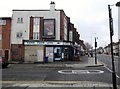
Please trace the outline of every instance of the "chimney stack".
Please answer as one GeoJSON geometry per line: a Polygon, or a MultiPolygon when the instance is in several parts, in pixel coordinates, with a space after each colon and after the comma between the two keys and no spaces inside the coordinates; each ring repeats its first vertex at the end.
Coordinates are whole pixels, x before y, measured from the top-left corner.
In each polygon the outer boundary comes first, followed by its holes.
{"type": "Polygon", "coordinates": [[[53,1],[51,1],[50,6],[50,10],[53,11],[55,10],[55,2],[53,1]]]}

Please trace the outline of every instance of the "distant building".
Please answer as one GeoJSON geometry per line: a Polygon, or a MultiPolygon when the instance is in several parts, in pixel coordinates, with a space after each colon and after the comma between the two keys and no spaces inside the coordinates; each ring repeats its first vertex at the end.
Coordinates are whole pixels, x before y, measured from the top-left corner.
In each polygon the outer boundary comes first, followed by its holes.
{"type": "Polygon", "coordinates": [[[110,54],[111,53],[111,49],[110,46],[106,46],[105,48],[104,46],[104,53],[106,54],[110,54]]]}
{"type": "Polygon", "coordinates": [[[70,18],[67,16],[63,10],[59,10],[55,9],[55,4],[56,3],[52,2],[50,4],[50,10],[13,10],[12,13],[12,18],[11,37],[11,59],[16,61],[35,62],[41,62],[45,61],[45,58],[48,57],[48,61],[51,62],[58,60],[64,61],[65,60],[74,60],[74,58],[79,52],[80,40],[79,41],[80,36],[73,24],[70,22],[70,18]],[[75,46],[76,45],[78,46],[75,46]]]}
{"type": "MultiPolygon", "coordinates": [[[[118,50],[119,44],[119,42],[115,42],[117,43],[113,42],[113,54],[116,56],[118,56],[119,48],[118,50]]],[[[111,55],[111,46],[112,45],[108,44],[109,45],[104,48],[104,53],[110,55],[111,55]]]]}
{"type": "Polygon", "coordinates": [[[11,17],[0,17],[0,56],[4,57],[8,60],[10,60],[10,54],[11,56],[10,52],[11,54],[10,46],[10,42],[11,28],[11,17]]]}
{"type": "Polygon", "coordinates": [[[104,53],[104,51],[103,47],[99,47],[99,49],[98,47],[96,51],[99,55],[100,54],[104,53]]]}

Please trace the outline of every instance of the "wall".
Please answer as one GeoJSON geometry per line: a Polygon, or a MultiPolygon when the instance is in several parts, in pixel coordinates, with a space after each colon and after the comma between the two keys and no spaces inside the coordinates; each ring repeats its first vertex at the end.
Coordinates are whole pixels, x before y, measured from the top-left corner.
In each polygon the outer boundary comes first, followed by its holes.
{"type": "Polygon", "coordinates": [[[118,38],[120,41],[120,7],[118,7],[118,38]]]}
{"type": "Polygon", "coordinates": [[[30,25],[30,19],[31,15],[33,17],[43,17],[43,19],[55,19],[56,21],[56,26],[55,31],[56,29],[55,33],[56,32],[55,34],[56,36],[55,40],[60,40],[60,11],[48,11],[50,10],[46,11],[36,11],[38,10],[34,11],[36,10],[26,11],[21,11],[13,10],[12,24],[11,35],[11,43],[14,44],[22,44],[22,40],[24,39],[25,40],[29,40],[29,33],[30,27],[29,29],[30,25]],[[16,33],[18,32],[22,32],[23,34],[23,38],[16,38],[16,33]],[[17,23],[17,18],[18,18],[21,17],[23,18],[23,23],[17,23]]]}
{"type": "Polygon", "coordinates": [[[2,26],[0,24],[0,37],[1,35],[0,42],[0,56],[2,56],[2,26]]]}
{"type": "Polygon", "coordinates": [[[12,48],[11,51],[11,57],[13,61],[24,61],[24,46],[21,44],[12,44],[11,47],[12,48]]]}
{"type": "Polygon", "coordinates": [[[0,18],[1,22],[0,25],[1,23],[0,28],[0,56],[3,56],[6,57],[9,61],[10,57],[10,42],[11,28],[11,18],[9,17],[2,17],[0,18]]]}
{"type": "Polygon", "coordinates": [[[10,18],[6,19],[6,18],[2,20],[6,20],[6,25],[3,25],[2,28],[2,40],[3,38],[2,43],[2,49],[10,49],[10,42],[11,28],[11,19],[10,18]]]}
{"type": "Polygon", "coordinates": [[[118,34],[119,46],[119,59],[120,57],[120,7],[118,7],[118,34]]]}

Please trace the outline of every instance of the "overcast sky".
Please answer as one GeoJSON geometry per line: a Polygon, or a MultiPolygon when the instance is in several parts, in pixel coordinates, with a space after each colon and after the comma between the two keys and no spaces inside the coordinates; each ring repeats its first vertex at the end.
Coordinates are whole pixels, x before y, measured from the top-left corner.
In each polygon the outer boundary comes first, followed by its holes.
{"type": "MultiPolygon", "coordinates": [[[[98,40],[98,46],[105,46],[109,43],[110,43],[109,31],[109,27],[108,10],[108,4],[115,4],[119,1],[117,0],[53,0],[51,1],[55,1],[55,8],[58,9],[63,9],[68,17],[70,17],[71,21],[75,26],[80,35],[80,39],[86,41],[84,42],[88,42],[94,46],[94,37],[98,37],[97,42],[98,40]]],[[[50,4],[51,0],[0,0],[0,17],[8,17],[12,16],[12,10],[15,9],[48,9],[50,8],[50,4]]],[[[114,25],[114,34],[113,39],[115,42],[118,41],[118,9],[116,6],[112,6],[112,10],[114,25]]]]}

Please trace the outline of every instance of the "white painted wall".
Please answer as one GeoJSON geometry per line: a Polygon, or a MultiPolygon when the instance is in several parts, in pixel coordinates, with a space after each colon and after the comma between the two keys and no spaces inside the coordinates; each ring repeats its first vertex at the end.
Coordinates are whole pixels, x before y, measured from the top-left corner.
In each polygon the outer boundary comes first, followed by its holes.
{"type": "Polygon", "coordinates": [[[29,33],[30,27],[29,29],[30,23],[30,18],[31,16],[36,17],[43,17],[43,19],[55,19],[56,21],[56,26],[54,27],[56,27],[55,31],[56,29],[55,33],[56,31],[55,36],[56,36],[55,40],[60,40],[60,11],[55,11],[51,10],[53,11],[13,11],[12,14],[13,12],[12,21],[11,36],[11,44],[22,44],[22,40],[24,39],[25,40],[29,40],[29,33]],[[22,32],[23,34],[23,38],[16,38],[16,33],[18,32],[22,32]],[[17,23],[17,18],[18,18],[21,17],[23,18],[23,23],[17,23]]]}
{"type": "MultiPolygon", "coordinates": [[[[120,7],[118,7],[118,40],[120,41],[120,7]]],[[[120,57],[120,43],[119,44],[119,59],[120,57]]]]}
{"type": "Polygon", "coordinates": [[[120,39],[120,7],[118,7],[118,39],[120,39]]]}

